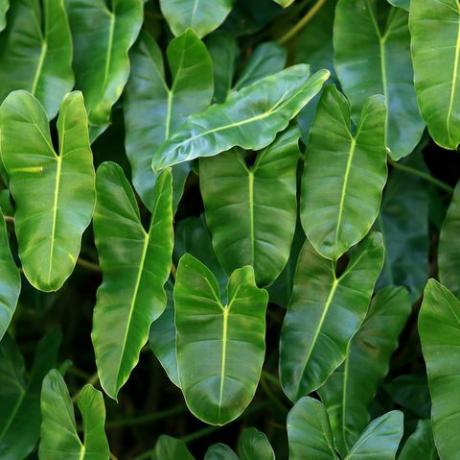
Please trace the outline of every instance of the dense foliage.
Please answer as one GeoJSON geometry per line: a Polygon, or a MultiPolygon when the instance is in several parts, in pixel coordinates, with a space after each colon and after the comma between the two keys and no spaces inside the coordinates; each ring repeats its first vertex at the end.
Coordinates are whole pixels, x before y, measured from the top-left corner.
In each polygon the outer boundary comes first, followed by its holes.
{"type": "Polygon", "coordinates": [[[453,188],[460,176],[460,0],[0,0],[0,460],[95,460],[120,459],[193,460],[359,460],[459,460],[460,451],[460,186],[453,188]]]}

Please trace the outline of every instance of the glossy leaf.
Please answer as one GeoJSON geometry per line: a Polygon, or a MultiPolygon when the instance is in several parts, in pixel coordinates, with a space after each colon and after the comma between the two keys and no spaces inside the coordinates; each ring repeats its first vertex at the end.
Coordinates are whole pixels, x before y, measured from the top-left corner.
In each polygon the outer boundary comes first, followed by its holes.
{"type": "Polygon", "coordinates": [[[337,277],[335,273],[336,267],[334,263],[319,256],[307,241],[299,256],[291,299],[282,327],[280,343],[280,379],[284,392],[293,401],[319,388],[339,365],[345,360],[348,344],[359,328],[366,314],[374,286],[383,263],[383,246],[380,234],[370,234],[351,255],[345,271],[337,277]]]}
{"type": "Polygon", "coordinates": [[[63,378],[57,370],[51,370],[44,379],[41,394],[41,409],[42,413],[41,438],[39,453],[40,460],[62,460],[63,458],[83,460],[109,460],[109,447],[104,430],[105,418],[105,408],[102,394],[91,385],[86,385],[81,391],[76,399],[77,404],[83,419],[83,440],[79,437],[72,401],[63,378]]]}
{"type": "Polygon", "coordinates": [[[402,450],[397,460],[437,460],[438,458],[434,443],[430,420],[420,420],[417,425],[416,431],[410,435],[406,441],[402,450]]]}
{"type": "Polygon", "coordinates": [[[51,367],[55,366],[61,339],[61,334],[55,331],[46,336],[38,344],[30,375],[26,377],[24,360],[13,339],[7,333],[0,344],[0,405],[1,409],[0,414],[0,459],[19,460],[27,457],[33,450],[39,438],[41,418],[40,409],[40,393],[42,380],[51,367]]]}
{"type": "Polygon", "coordinates": [[[459,450],[459,442],[456,434],[460,429],[460,395],[457,390],[460,378],[460,362],[458,358],[458,346],[460,342],[460,302],[449,290],[433,279],[429,279],[425,289],[422,307],[419,315],[418,326],[421,341],[423,356],[427,367],[428,381],[432,402],[431,421],[436,446],[441,458],[451,459],[457,457],[459,450]]]}
{"type": "Polygon", "coordinates": [[[155,446],[155,450],[153,455],[152,460],[194,460],[184,441],[165,435],[161,435],[158,439],[155,446]]]}
{"type": "Polygon", "coordinates": [[[230,447],[222,443],[218,443],[209,447],[205,455],[204,460],[239,460],[238,456],[235,453],[230,447]]]}
{"type": "Polygon", "coordinates": [[[411,34],[411,47],[414,70],[414,78],[417,95],[418,104],[433,139],[441,146],[448,149],[456,149],[460,143],[460,5],[458,0],[411,0],[409,25],[411,34]]]}
{"type": "Polygon", "coordinates": [[[89,122],[92,127],[93,138],[95,137],[99,127],[107,125],[110,121],[110,115],[112,106],[119,98],[128,79],[130,68],[128,52],[136,39],[142,23],[143,13],[143,0],[112,0],[108,3],[104,0],[65,0],[67,8],[74,44],[74,56],[73,65],[76,75],[76,82],[77,88],[82,90],[88,112],[89,122]]]}
{"type": "Polygon", "coordinates": [[[64,0],[13,0],[11,4],[11,8],[8,14],[8,27],[0,36],[0,98],[2,102],[11,91],[21,89],[29,91],[42,103],[46,110],[49,119],[54,118],[65,94],[73,88],[74,82],[74,77],[71,65],[73,50],[72,41],[64,0]]]}
{"type": "Polygon", "coordinates": [[[231,10],[233,0],[160,0],[160,4],[161,10],[175,36],[180,35],[189,28],[193,30],[200,38],[215,30],[225,19],[231,10]]]}
{"type": "Polygon", "coordinates": [[[252,267],[244,267],[233,272],[228,282],[226,302],[222,302],[216,279],[206,266],[189,254],[185,254],[179,262],[174,290],[175,312],[175,319],[177,331],[177,357],[180,383],[187,405],[193,414],[209,424],[222,425],[238,417],[252,400],[259,380],[265,353],[265,314],[268,297],[266,290],[257,288],[252,267]],[[197,356],[206,356],[206,359],[196,359],[197,356]]]}
{"type": "Polygon", "coordinates": [[[200,114],[191,116],[181,129],[160,147],[153,157],[152,168],[156,170],[199,157],[211,157],[236,146],[246,149],[259,150],[270,144],[278,132],[284,130],[290,121],[318,92],[329,75],[329,71],[321,71],[309,77],[308,65],[297,65],[258,81],[231,95],[224,104],[212,106],[200,114]]]}
{"type": "Polygon", "coordinates": [[[378,292],[372,302],[368,313],[361,327],[348,346],[346,361],[338,370],[333,373],[324,386],[320,388],[319,392],[328,412],[337,448],[344,455],[358,439],[361,432],[371,420],[368,411],[369,406],[375,395],[378,385],[388,372],[390,358],[398,345],[398,338],[411,312],[411,304],[407,291],[403,288],[388,287],[378,292]]]}
{"type": "Polygon", "coordinates": [[[337,6],[334,27],[335,64],[337,73],[345,93],[351,99],[353,115],[357,117],[366,103],[367,98],[376,94],[384,94],[388,105],[387,124],[387,143],[392,157],[397,160],[410,154],[418,143],[424,130],[424,123],[419,113],[413,81],[413,74],[410,51],[410,38],[408,26],[408,13],[402,9],[391,7],[386,1],[374,0],[340,0],[337,6]]]}
{"type": "Polygon", "coordinates": [[[297,129],[290,129],[280,135],[274,143],[258,154],[253,166],[248,166],[243,152],[235,149],[213,158],[200,160],[200,187],[205,207],[207,224],[211,232],[214,249],[221,264],[228,273],[245,265],[253,265],[257,284],[261,286],[269,285],[278,277],[288,260],[296,223],[297,206],[296,193],[296,174],[299,151],[298,143],[300,134],[297,129]]]}
{"type": "Polygon", "coordinates": [[[0,208],[0,342],[7,330],[16,308],[21,288],[21,282],[19,270],[14,261],[10,249],[7,229],[3,214],[0,208]]]}
{"type": "Polygon", "coordinates": [[[134,193],[121,168],[114,163],[106,162],[98,168],[96,183],[97,193],[97,203],[94,219],[95,238],[104,281],[98,290],[96,306],[94,312],[92,337],[101,386],[110,397],[116,399],[119,389],[127,380],[132,370],[138,362],[140,351],[147,341],[151,323],[163,313],[167,301],[164,286],[168,279],[171,267],[173,240],[172,187],[170,171],[166,171],[159,176],[155,187],[153,211],[148,232],[143,227],[134,193]]]}
{"type": "Polygon", "coordinates": [[[352,134],[349,106],[344,96],[332,85],[324,90],[310,134],[309,148],[307,152],[302,180],[301,208],[300,213],[302,225],[308,238],[318,253],[330,259],[336,260],[368,233],[379,213],[381,198],[387,175],[384,122],[385,118],[385,105],[381,96],[372,97],[364,107],[356,133],[352,134]]]}
{"type": "MultiPolygon", "coordinates": [[[[150,167],[153,152],[193,113],[202,111],[210,105],[213,92],[213,73],[211,60],[205,46],[192,31],[188,30],[182,35],[173,40],[168,47],[167,54],[169,66],[172,74],[172,83],[170,87],[166,82],[162,55],[158,46],[148,33],[144,32],[131,53],[132,71],[126,90],[126,96],[124,102],[124,114],[126,133],[126,152],[132,168],[133,184],[146,206],[152,208],[154,187],[157,176],[150,167]]],[[[175,196],[174,195],[175,209],[182,194],[185,181],[191,167],[187,163],[176,168],[173,172],[175,196]]]]}
{"type": "Polygon", "coordinates": [[[241,460],[275,460],[275,454],[265,434],[253,427],[244,429],[238,440],[238,454],[241,460]]]}
{"type": "Polygon", "coordinates": [[[8,174],[10,191],[16,203],[15,230],[19,245],[19,254],[26,277],[33,286],[44,291],[54,291],[60,288],[73,271],[79,254],[82,234],[90,222],[95,204],[94,171],[88,137],[87,118],[81,92],[72,92],[65,97],[61,105],[57,126],[59,137],[58,150],[53,145],[45,110],[35,97],[24,91],[17,91],[10,94],[3,103],[0,110],[0,121],[2,129],[1,144],[3,163],[8,174]]]}

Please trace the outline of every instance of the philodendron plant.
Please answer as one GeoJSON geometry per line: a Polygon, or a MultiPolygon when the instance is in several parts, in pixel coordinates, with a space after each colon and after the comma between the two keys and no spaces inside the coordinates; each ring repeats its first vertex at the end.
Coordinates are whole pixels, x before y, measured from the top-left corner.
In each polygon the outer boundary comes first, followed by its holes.
{"type": "Polygon", "coordinates": [[[0,0],[0,460],[199,460],[460,460],[460,186],[454,187],[460,175],[460,0],[0,0]]]}

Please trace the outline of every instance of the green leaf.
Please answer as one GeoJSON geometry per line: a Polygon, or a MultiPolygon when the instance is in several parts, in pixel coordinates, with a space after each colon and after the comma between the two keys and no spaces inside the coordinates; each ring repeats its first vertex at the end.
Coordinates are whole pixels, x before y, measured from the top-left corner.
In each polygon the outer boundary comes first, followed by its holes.
{"type": "Polygon", "coordinates": [[[414,70],[414,78],[418,104],[433,139],[441,146],[448,149],[456,149],[460,143],[460,90],[460,5],[458,0],[412,0],[410,6],[409,26],[411,35],[411,47],[414,70]]]}
{"type": "Polygon", "coordinates": [[[442,283],[458,297],[460,293],[460,246],[454,243],[460,231],[460,181],[456,187],[444,221],[441,230],[439,238],[438,257],[438,262],[439,278],[442,283]]]}
{"type": "Polygon", "coordinates": [[[209,447],[205,455],[204,460],[239,460],[239,458],[232,449],[228,446],[222,443],[218,443],[209,447]]]}
{"type": "Polygon", "coordinates": [[[64,95],[73,88],[74,82],[72,67],[72,42],[64,0],[14,0],[11,4],[11,9],[8,14],[8,27],[0,36],[0,98],[1,102],[12,90],[23,89],[29,91],[42,103],[46,110],[49,119],[54,118],[64,95]]]}
{"type": "Polygon", "coordinates": [[[460,302],[449,290],[433,279],[429,279],[425,289],[423,302],[419,316],[418,325],[424,359],[427,367],[428,381],[432,403],[431,419],[434,438],[440,457],[446,459],[455,458],[458,454],[460,447],[459,439],[457,434],[460,430],[460,393],[457,391],[460,379],[460,363],[458,359],[458,348],[460,341],[460,302]]]}
{"type": "Polygon", "coordinates": [[[291,5],[296,0],[274,0],[276,3],[280,5],[284,8],[285,8],[291,5]]]}
{"type": "Polygon", "coordinates": [[[359,328],[366,314],[374,286],[383,264],[384,250],[380,234],[374,233],[368,237],[351,253],[347,267],[340,276],[336,275],[336,264],[319,256],[307,241],[299,256],[291,299],[282,327],[280,343],[280,379],[284,392],[293,401],[319,388],[339,365],[345,360],[348,344],[359,328]]]}
{"type": "Polygon", "coordinates": [[[238,453],[241,460],[275,460],[275,454],[265,434],[253,427],[243,429],[238,441],[238,453]]]}
{"type": "Polygon", "coordinates": [[[253,166],[248,166],[243,152],[235,149],[213,158],[200,160],[200,187],[205,207],[207,224],[211,232],[214,249],[221,264],[228,273],[245,265],[253,265],[257,284],[262,287],[271,284],[280,274],[288,260],[296,223],[297,208],[296,191],[296,174],[299,151],[298,143],[300,134],[297,128],[292,128],[281,134],[274,143],[258,154],[253,166]]]}
{"type": "Polygon", "coordinates": [[[221,301],[216,279],[206,266],[189,254],[185,254],[179,262],[174,290],[175,312],[175,319],[177,331],[177,357],[180,383],[188,407],[195,416],[209,424],[222,425],[235,419],[243,412],[254,396],[260,376],[265,354],[265,315],[268,298],[268,294],[265,290],[257,288],[252,267],[244,267],[233,272],[228,282],[226,303],[221,301]]]}
{"type": "Polygon", "coordinates": [[[410,6],[410,0],[388,0],[390,4],[394,5],[393,6],[401,8],[409,12],[410,6]]]}
{"type": "Polygon", "coordinates": [[[76,75],[76,85],[84,94],[93,139],[99,131],[98,127],[105,126],[110,122],[110,115],[112,106],[119,98],[128,79],[130,68],[128,52],[136,39],[142,23],[143,15],[143,0],[112,0],[108,2],[104,0],[66,0],[67,7],[74,45],[74,56],[73,65],[76,75]]]}
{"type": "Polygon", "coordinates": [[[381,198],[387,175],[386,156],[384,136],[385,105],[382,96],[376,96],[369,99],[363,110],[360,122],[354,135],[351,130],[349,106],[344,96],[333,86],[328,86],[324,91],[320,101],[316,117],[310,132],[309,148],[306,157],[302,181],[301,209],[300,213],[302,225],[307,236],[317,252],[329,259],[336,260],[368,233],[379,213],[381,198]]]}
{"type": "Polygon", "coordinates": [[[91,221],[95,200],[95,176],[88,136],[87,117],[81,92],[71,92],[62,101],[57,126],[59,137],[59,148],[54,148],[45,110],[35,97],[24,91],[15,91],[6,98],[0,109],[0,123],[2,128],[1,145],[3,162],[9,177],[9,188],[16,203],[15,230],[19,245],[19,254],[26,277],[33,286],[44,291],[54,291],[60,288],[73,271],[79,254],[82,234],[91,221]]]}
{"type": "Polygon", "coordinates": [[[200,114],[191,116],[178,132],[162,145],[154,155],[152,166],[155,170],[196,158],[214,156],[233,147],[238,146],[248,150],[260,150],[272,142],[278,132],[284,130],[290,121],[318,92],[329,75],[328,71],[321,71],[309,77],[308,65],[297,65],[260,80],[231,95],[225,103],[212,106],[200,114]]]}
{"type": "Polygon", "coordinates": [[[105,418],[105,408],[102,393],[90,385],[85,385],[76,399],[77,404],[83,419],[83,430],[84,440],[80,439],[77,429],[73,405],[67,387],[61,374],[56,370],[51,370],[44,379],[41,394],[41,409],[42,413],[41,438],[39,452],[39,460],[62,460],[62,458],[84,460],[109,460],[109,447],[104,430],[105,418]]]}
{"type": "Polygon", "coordinates": [[[33,365],[29,377],[25,376],[25,369],[24,360],[13,339],[7,333],[0,344],[0,405],[1,409],[0,414],[0,459],[19,460],[27,457],[32,451],[39,438],[41,417],[40,410],[40,393],[43,377],[56,363],[61,338],[61,334],[55,330],[43,338],[38,344],[33,365]]]}
{"type": "Polygon", "coordinates": [[[343,456],[349,450],[358,439],[361,432],[369,422],[370,418],[368,411],[369,406],[375,395],[378,385],[388,372],[390,358],[398,345],[398,338],[411,312],[411,304],[407,291],[403,288],[387,287],[377,293],[372,302],[368,313],[361,327],[349,344],[346,359],[343,365],[333,374],[319,391],[322,400],[327,408],[334,436],[335,443],[343,456]]]}
{"type": "Polygon", "coordinates": [[[143,227],[134,193],[120,166],[111,162],[105,162],[98,168],[96,181],[97,201],[94,219],[95,238],[101,267],[103,274],[103,283],[98,289],[96,306],[94,312],[92,337],[101,386],[110,397],[116,399],[119,390],[127,380],[131,371],[137,364],[141,349],[147,342],[151,323],[163,313],[167,300],[164,288],[170,274],[173,242],[172,181],[170,172],[167,170],[159,176],[155,186],[153,209],[148,232],[143,227]]]}
{"type": "Polygon", "coordinates": [[[398,460],[437,460],[438,458],[435,445],[434,443],[430,420],[421,420],[417,423],[417,427],[415,432],[411,434],[405,443],[400,455],[398,456],[398,460]]]}
{"type": "Polygon", "coordinates": [[[0,297],[0,342],[7,330],[16,309],[17,304],[21,288],[21,280],[19,271],[11,254],[7,229],[3,214],[0,208],[0,297]]]}
{"type": "Polygon", "coordinates": [[[0,0],[0,32],[4,30],[7,24],[6,19],[6,15],[10,7],[10,3],[9,0],[0,0]]]}
{"type": "Polygon", "coordinates": [[[379,0],[340,0],[337,6],[334,27],[334,41],[336,70],[345,94],[351,99],[353,115],[357,117],[366,103],[367,98],[375,94],[384,94],[388,108],[386,141],[392,157],[397,160],[410,154],[418,143],[424,131],[424,123],[419,113],[413,81],[413,72],[410,51],[410,38],[408,26],[408,13],[402,9],[391,7],[387,2],[379,0]]]}
{"type": "Polygon", "coordinates": [[[189,28],[191,29],[201,38],[216,29],[225,19],[231,10],[233,1],[234,0],[160,0],[161,11],[166,19],[171,30],[175,36],[180,35],[189,28]]]}
{"type": "Polygon", "coordinates": [[[152,460],[194,460],[184,441],[175,438],[167,435],[161,435],[158,439],[155,446],[155,450],[153,455],[152,460]]]}
{"type": "MultiPolygon", "coordinates": [[[[213,73],[211,59],[204,45],[192,31],[188,30],[169,44],[167,52],[168,61],[172,76],[172,85],[168,85],[165,79],[164,65],[160,49],[152,37],[145,31],[131,52],[132,71],[126,89],[126,96],[123,103],[126,134],[126,152],[132,168],[133,184],[147,208],[152,207],[154,187],[157,176],[151,169],[152,153],[193,113],[202,111],[210,105],[213,92],[213,73]]],[[[184,164],[174,169],[174,203],[176,208],[183,191],[185,180],[190,170],[190,164],[184,164]]]]}

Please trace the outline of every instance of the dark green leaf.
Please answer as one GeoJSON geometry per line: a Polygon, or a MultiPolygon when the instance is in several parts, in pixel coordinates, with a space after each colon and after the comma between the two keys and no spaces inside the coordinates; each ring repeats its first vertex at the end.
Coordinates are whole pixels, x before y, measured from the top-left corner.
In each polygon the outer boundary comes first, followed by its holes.
{"type": "Polygon", "coordinates": [[[238,454],[241,460],[275,460],[275,454],[265,434],[253,427],[244,429],[238,440],[238,454]]]}
{"type": "Polygon", "coordinates": [[[397,460],[437,460],[438,457],[434,443],[430,420],[420,420],[417,425],[416,431],[409,436],[397,460]]]}
{"type": "Polygon", "coordinates": [[[155,451],[153,455],[152,460],[194,460],[194,458],[189,451],[185,443],[181,440],[165,435],[161,435],[158,439],[155,446],[155,451]]]}
{"type": "Polygon", "coordinates": [[[234,452],[230,447],[222,443],[218,443],[213,445],[209,447],[205,455],[204,460],[239,460],[238,456],[234,452]]]}

